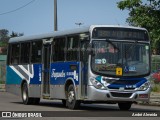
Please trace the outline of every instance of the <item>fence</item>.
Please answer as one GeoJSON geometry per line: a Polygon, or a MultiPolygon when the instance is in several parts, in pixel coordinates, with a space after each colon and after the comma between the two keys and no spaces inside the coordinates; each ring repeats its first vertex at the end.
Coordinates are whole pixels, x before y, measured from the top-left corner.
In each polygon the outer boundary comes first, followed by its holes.
{"type": "Polygon", "coordinates": [[[0,84],[4,84],[6,79],[6,61],[0,61],[0,84]]]}
{"type": "Polygon", "coordinates": [[[152,62],[151,67],[152,65],[151,71],[153,72],[157,72],[155,71],[160,70],[160,55],[152,55],[152,62]]]}

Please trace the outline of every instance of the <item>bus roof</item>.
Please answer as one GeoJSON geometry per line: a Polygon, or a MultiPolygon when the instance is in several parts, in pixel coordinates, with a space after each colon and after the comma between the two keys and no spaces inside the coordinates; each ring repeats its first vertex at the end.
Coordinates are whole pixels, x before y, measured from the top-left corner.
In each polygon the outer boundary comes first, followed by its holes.
{"type": "Polygon", "coordinates": [[[83,27],[74,29],[61,31],[57,31],[50,33],[43,34],[37,35],[28,36],[16,37],[10,38],[9,43],[21,42],[33,40],[43,39],[48,38],[62,36],[68,35],[81,33],[85,32],[89,32],[89,31],[94,29],[96,27],[110,27],[125,28],[138,29],[142,30],[146,30],[146,29],[138,27],[127,26],[113,25],[92,25],[88,27],[83,27]]]}

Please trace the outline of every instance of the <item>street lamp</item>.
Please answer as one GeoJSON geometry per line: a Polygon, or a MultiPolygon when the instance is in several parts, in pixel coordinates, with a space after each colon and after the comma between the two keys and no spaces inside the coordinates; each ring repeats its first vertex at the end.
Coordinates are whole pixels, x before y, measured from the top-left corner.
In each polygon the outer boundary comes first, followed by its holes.
{"type": "Polygon", "coordinates": [[[76,23],[74,24],[79,25],[79,27],[85,23],[76,23]]]}

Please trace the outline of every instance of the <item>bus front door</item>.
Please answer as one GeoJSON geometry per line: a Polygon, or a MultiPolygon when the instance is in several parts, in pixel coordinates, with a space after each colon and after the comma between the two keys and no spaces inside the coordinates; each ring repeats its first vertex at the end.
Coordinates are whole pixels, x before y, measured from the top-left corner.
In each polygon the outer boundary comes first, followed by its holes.
{"type": "Polygon", "coordinates": [[[50,71],[49,73],[50,69],[51,55],[51,44],[47,42],[46,44],[44,39],[43,41],[43,59],[42,57],[43,61],[43,75],[42,90],[42,94],[43,98],[47,98],[46,99],[50,97],[50,71]]]}

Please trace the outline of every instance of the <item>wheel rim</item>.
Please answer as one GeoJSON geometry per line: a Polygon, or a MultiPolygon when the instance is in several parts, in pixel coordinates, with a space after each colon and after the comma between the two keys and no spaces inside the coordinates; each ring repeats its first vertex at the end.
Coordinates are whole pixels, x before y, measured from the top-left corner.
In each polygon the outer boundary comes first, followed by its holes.
{"type": "Polygon", "coordinates": [[[25,87],[23,90],[23,100],[26,101],[27,97],[27,93],[25,87]]]}
{"type": "Polygon", "coordinates": [[[68,100],[71,104],[74,100],[74,91],[70,91],[68,94],[68,100]]]}

